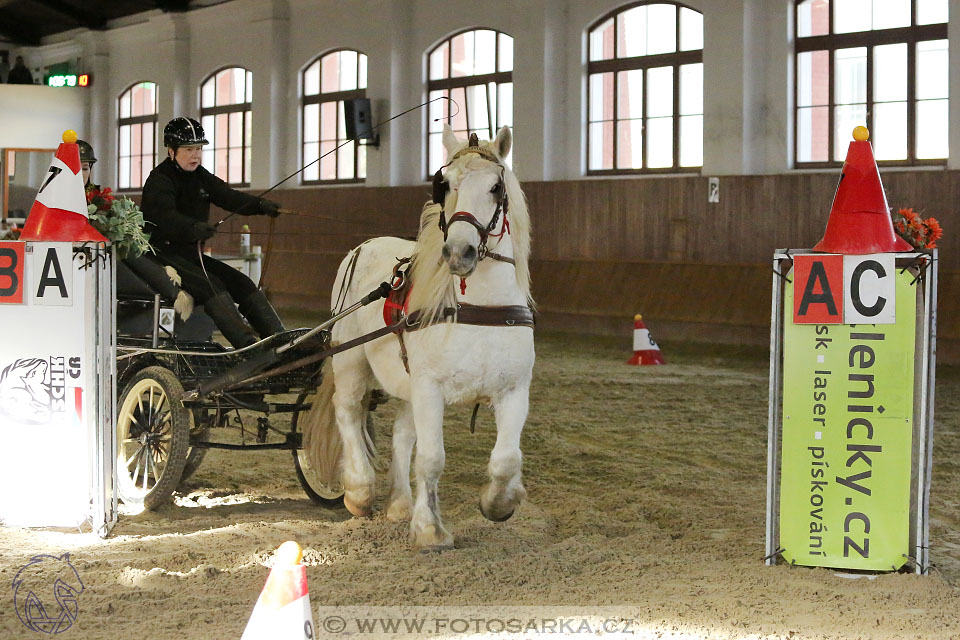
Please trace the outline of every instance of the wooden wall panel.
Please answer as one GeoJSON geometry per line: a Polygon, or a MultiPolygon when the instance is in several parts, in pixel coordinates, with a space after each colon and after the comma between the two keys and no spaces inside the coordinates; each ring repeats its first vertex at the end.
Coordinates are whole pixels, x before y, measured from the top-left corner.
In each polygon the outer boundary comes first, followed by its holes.
{"type": "MultiPolygon", "coordinates": [[[[542,325],[597,332],[628,331],[633,314],[641,311],[664,337],[766,342],[769,335],[770,262],[775,248],[809,248],[823,236],[840,172],[720,177],[720,203],[707,204],[707,177],[649,177],[524,183],[534,229],[532,274],[542,325]]],[[[281,189],[268,196],[305,215],[281,217],[276,223],[272,256],[264,286],[279,306],[326,310],[337,265],[350,249],[368,238],[383,235],[415,236],[422,204],[429,198],[429,185],[395,188],[329,187],[281,189]]],[[[882,177],[891,207],[909,207],[942,220],[947,238],[941,242],[940,335],[942,357],[960,356],[960,258],[951,249],[960,230],[960,219],[951,209],[960,199],[960,171],[883,171],[882,177]]],[[[236,253],[240,224],[250,224],[256,244],[266,245],[267,218],[233,216],[211,244],[216,251],[236,253]]]]}

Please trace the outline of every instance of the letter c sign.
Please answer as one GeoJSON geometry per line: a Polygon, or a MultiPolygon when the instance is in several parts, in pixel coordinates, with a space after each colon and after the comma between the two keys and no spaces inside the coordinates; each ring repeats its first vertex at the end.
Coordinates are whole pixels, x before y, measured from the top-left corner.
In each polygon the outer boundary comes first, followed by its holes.
{"type": "Polygon", "coordinates": [[[895,296],[896,278],[895,255],[891,253],[867,255],[843,255],[844,263],[845,294],[844,299],[844,324],[895,324],[895,296]]]}

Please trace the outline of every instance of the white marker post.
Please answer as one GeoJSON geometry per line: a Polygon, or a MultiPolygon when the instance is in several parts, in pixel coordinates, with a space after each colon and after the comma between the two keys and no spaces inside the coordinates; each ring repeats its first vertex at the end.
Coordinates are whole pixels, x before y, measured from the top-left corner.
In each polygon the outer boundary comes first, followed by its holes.
{"type": "Polygon", "coordinates": [[[61,242],[0,242],[0,331],[4,337],[0,345],[0,429],[4,430],[5,444],[0,451],[0,519],[7,526],[63,526],[88,528],[105,537],[117,520],[117,498],[115,490],[115,361],[114,286],[111,250],[104,244],[61,242]]]}

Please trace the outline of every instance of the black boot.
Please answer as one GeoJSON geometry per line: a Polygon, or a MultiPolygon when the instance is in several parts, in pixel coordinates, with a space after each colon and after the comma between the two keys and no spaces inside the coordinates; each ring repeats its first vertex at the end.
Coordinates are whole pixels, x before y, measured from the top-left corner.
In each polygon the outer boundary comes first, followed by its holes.
{"type": "Polygon", "coordinates": [[[247,325],[234,303],[228,292],[222,292],[205,301],[203,306],[205,311],[211,318],[226,339],[237,349],[256,343],[258,340],[251,327],[247,325]]]}
{"type": "Polygon", "coordinates": [[[249,322],[262,339],[284,331],[284,327],[278,315],[262,291],[256,290],[239,303],[239,311],[249,322]]]}

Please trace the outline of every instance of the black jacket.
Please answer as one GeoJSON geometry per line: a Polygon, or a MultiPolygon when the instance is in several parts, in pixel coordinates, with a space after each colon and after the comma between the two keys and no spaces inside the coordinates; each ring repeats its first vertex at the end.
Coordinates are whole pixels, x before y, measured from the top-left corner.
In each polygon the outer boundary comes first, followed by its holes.
{"type": "Polygon", "coordinates": [[[146,230],[151,234],[151,243],[158,252],[171,248],[192,246],[196,241],[194,226],[195,222],[208,222],[210,205],[212,203],[226,210],[242,215],[256,215],[261,213],[260,201],[257,197],[232,189],[202,166],[191,172],[183,170],[169,157],[152,170],[143,186],[141,206],[147,226],[146,230]]]}
{"type": "Polygon", "coordinates": [[[6,80],[8,84],[32,84],[34,83],[32,75],[28,68],[23,65],[17,65],[12,68],[9,73],[6,80]]]}

